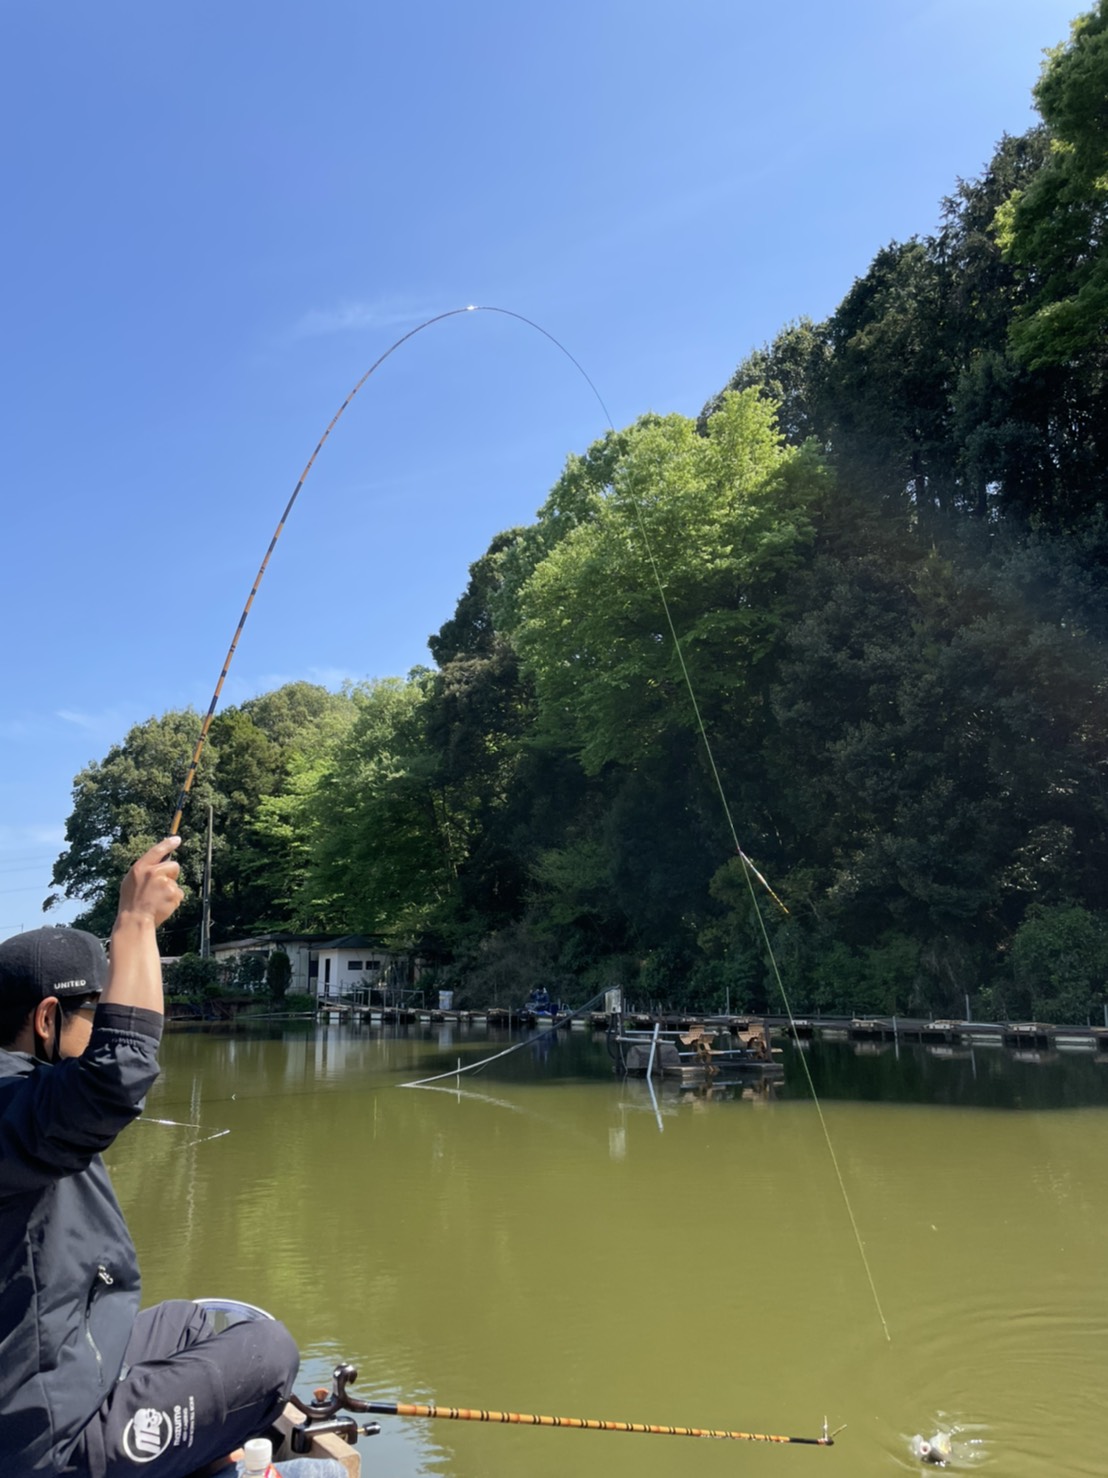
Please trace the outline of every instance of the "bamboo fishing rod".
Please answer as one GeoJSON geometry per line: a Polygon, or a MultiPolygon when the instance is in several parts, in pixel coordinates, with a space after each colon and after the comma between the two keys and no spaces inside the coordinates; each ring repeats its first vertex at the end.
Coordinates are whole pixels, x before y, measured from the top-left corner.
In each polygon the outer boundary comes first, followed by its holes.
{"type": "Polygon", "coordinates": [[[842,1426],[831,1432],[825,1419],[821,1436],[800,1436],[579,1418],[417,1403],[369,1401],[353,1395],[348,1387],[356,1383],[358,1371],[352,1364],[342,1364],[334,1369],[332,1391],[317,1387],[309,1404],[292,1395],[291,1402],[308,1420],[293,1431],[305,1442],[314,1432],[345,1429],[351,1437],[363,1431],[368,1435],[378,1431],[376,1422],[359,1429],[348,1413],[475,1422],[536,1427],[549,1427],[648,1435],[665,1435],[774,1444],[831,1447],[842,1426]]]}
{"type": "MultiPolygon", "coordinates": [[[[335,426],[360,390],[382,364],[406,342],[437,323],[468,313],[491,313],[516,320],[542,335],[564,355],[588,385],[611,431],[615,429],[611,414],[597,387],[581,363],[559,339],[540,324],[518,312],[494,305],[466,305],[435,314],[403,334],[371,364],[349,393],[324,430],[297,481],[273,533],[236,626],[197,739],[176,803],[168,836],[177,835],[224,684],[246,622],[271,557],[300,492],[318,456],[335,426]]],[[[677,633],[661,574],[657,565],[638,499],[632,498],[641,536],[698,728],[731,837],[749,883],[752,874],[784,915],[788,915],[788,908],[742,848],[677,633]]]]}
{"type": "Polygon", "coordinates": [[[834,1433],[829,1432],[825,1421],[823,1434],[817,1437],[799,1436],[638,1423],[441,1406],[434,1404],[366,1402],[363,1409],[371,1414],[421,1418],[429,1418],[541,1427],[557,1427],[584,1430],[675,1436],[776,1444],[804,1445],[830,1447],[841,1427],[834,1433]]]}
{"type": "Polygon", "coordinates": [[[343,1430],[351,1441],[359,1434],[372,1435],[380,1430],[375,1422],[359,1428],[349,1413],[418,1418],[430,1418],[512,1425],[689,1437],[785,1445],[831,1447],[843,1425],[830,1432],[825,1418],[821,1436],[800,1436],[567,1417],[415,1403],[370,1401],[354,1396],[348,1388],[357,1382],[357,1367],[345,1363],[335,1367],[331,1392],[324,1387],[315,1389],[311,1403],[292,1395],[289,1400],[308,1420],[293,1429],[293,1450],[301,1451],[314,1433],[343,1430]]]}

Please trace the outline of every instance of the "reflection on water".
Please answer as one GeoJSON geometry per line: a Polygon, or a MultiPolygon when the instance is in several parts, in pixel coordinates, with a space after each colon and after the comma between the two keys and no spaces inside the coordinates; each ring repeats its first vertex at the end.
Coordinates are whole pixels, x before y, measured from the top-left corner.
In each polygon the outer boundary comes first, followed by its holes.
{"type": "MultiPolygon", "coordinates": [[[[818,1095],[827,1098],[991,1108],[1074,1108],[1097,1105],[1108,1108],[1108,1053],[1085,1052],[1075,1053],[1010,1051],[994,1045],[967,1047],[943,1044],[923,1048],[889,1043],[860,1043],[853,1045],[813,1041],[803,1045],[818,1095]]],[[[791,1090],[804,1093],[807,1083],[793,1053],[787,1076],[791,1090]]]]}
{"type": "Polygon", "coordinates": [[[421,1028],[307,1027],[170,1034],[148,1115],[111,1152],[112,1171],[140,1247],[147,1297],[226,1295],[270,1309],[288,1322],[304,1350],[303,1388],[321,1382],[340,1358],[354,1361],[364,1395],[617,1420],[815,1435],[826,1417],[847,1427],[830,1451],[773,1448],[650,1437],[383,1419],[384,1434],[363,1444],[367,1475],[556,1478],[654,1478],[673,1474],[774,1473],[800,1463],[829,1478],[921,1469],[910,1441],[950,1431],[953,1467],[1012,1474],[1102,1474],[1100,1387],[1108,1360],[1108,1175],[1108,1065],[1084,1055],[1031,1064],[989,1048],[940,1054],[913,1047],[857,1055],[848,1044],[809,1043],[804,1049],[893,1338],[884,1339],[796,1048],[785,1051],[786,1080],[769,1094],[756,1084],[716,1083],[699,1090],[613,1078],[603,1043],[575,1031],[541,1039],[483,1069],[416,1090],[399,1084],[472,1063],[510,1044],[508,1033],[439,1025],[421,1028]]]}

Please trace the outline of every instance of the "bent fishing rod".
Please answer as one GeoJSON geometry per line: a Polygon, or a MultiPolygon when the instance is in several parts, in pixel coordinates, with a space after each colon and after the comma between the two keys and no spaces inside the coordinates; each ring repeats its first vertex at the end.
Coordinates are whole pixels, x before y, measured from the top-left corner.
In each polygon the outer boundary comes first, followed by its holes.
{"type": "MultiPolygon", "coordinates": [[[[318,456],[335,426],[360,390],[382,364],[406,342],[437,323],[468,313],[493,313],[516,320],[542,335],[566,357],[588,385],[601,409],[610,430],[614,432],[614,423],[605,401],[587,371],[561,341],[535,321],[518,312],[498,306],[472,304],[435,314],[403,334],[370,365],[344,400],[324,430],[297,481],[272,536],[236,626],[192,754],[167,835],[177,835],[224,684],[246,622],[271,557],[300,492],[318,456]]],[[[675,627],[663,581],[647,533],[641,509],[636,498],[634,504],[644,547],[700,734],[734,846],[749,879],[752,874],[784,915],[789,913],[787,907],[742,848],[675,627]]]]}
{"type": "Polygon", "coordinates": [[[382,364],[407,341],[436,324],[460,315],[472,313],[493,313],[514,319],[533,329],[551,342],[570,361],[587,383],[603,412],[609,427],[613,426],[611,415],[596,386],[581,364],[559,340],[536,322],[515,311],[491,305],[467,305],[431,316],[401,336],[373,362],[353,387],[328,424],[307,461],[280,517],[251,588],[234,632],[193,752],[187,772],[176,802],[174,815],[167,836],[177,835],[213,718],[245,624],[272,555],[299,494],[318,456],[332,431],[359,391],[382,364]]]}
{"type": "MultiPolygon", "coordinates": [[[[434,315],[403,334],[370,365],[339,407],[319,439],[292,492],[272,536],[235,629],[196,742],[176,804],[168,836],[177,835],[222,690],[248,616],[271,557],[303,485],[330,434],[359,391],[382,364],[407,341],[436,324],[467,313],[493,313],[516,320],[542,335],[564,355],[587,383],[614,433],[614,424],[604,400],[582,365],[553,334],[525,315],[496,305],[468,305],[434,315]]],[[[785,916],[789,910],[743,849],[680,642],[663,581],[647,531],[640,503],[632,497],[644,548],[714,782],[735,851],[740,860],[767,955],[791,1023],[795,1026],[793,1014],[754,888],[755,879],[785,916]]],[[[877,1311],[886,1339],[891,1339],[866,1252],[805,1057],[801,1059],[877,1311]]]]}
{"type": "Polygon", "coordinates": [[[843,1426],[829,1432],[826,1419],[820,1436],[800,1436],[556,1416],[420,1403],[367,1401],[353,1396],[347,1388],[357,1381],[357,1368],[346,1363],[335,1368],[331,1393],[318,1387],[310,1404],[292,1396],[291,1403],[307,1417],[305,1423],[293,1427],[291,1442],[294,1451],[306,1451],[314,1437],[324,1432],[336,1432],[352,1440],[358,1435],[377,1435],[378,1423],[369,1423],[360,1427],[349,1413],[478,1422],[506,1425],[558,1428],[649,1435],[664,1435],[772,1444],[830,1447],[843,1426]]]}

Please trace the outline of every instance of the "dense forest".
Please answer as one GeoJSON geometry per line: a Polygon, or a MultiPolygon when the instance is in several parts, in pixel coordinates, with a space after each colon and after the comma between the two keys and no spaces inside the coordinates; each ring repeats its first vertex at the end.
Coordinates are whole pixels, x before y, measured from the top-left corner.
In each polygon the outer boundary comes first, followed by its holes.
{"type": "MultiPolygon", "coordinates": [[[[978,1016],[1080,1020],[1104,1010],[1108,959],[1108,0],[1101,0],[1046,62],[1034,96],[1041,122],[1024,136],[1003,138],[980,178],[957,182],[934,234],[884,246],[826,322],[797,321],[744,361],[698,417],[648,415],[572,457],[530,526],[501,532],[473,567],[452,619],[428,641],[433,666],[335,693],[296,683],[218,715],[193,798],[180,860],[193,892],[164,940],[170,953],[195,946],[207,805],[215,813],[213,931],[218,939],[275,928],[380,934],[437,960],[441,979],[477,1001],[542,986],[576,1000],[620,981],[641,1001],[779,1010],[767,938],[795,1008],[962,1015],[967,993],[978,1016]]],[[[149,719],[78,776],[55,887],[86,905],[79,923],[106,931],[121,871],[165,826],[200,720],[187,710],[149,719]]]]}

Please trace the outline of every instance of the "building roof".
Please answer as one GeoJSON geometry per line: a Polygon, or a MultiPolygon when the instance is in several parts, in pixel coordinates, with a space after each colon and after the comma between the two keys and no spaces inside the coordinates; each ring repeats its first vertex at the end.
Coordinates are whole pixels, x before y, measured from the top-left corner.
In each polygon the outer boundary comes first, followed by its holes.
{"type": "Polygon", "coordinates": [[[295,944],[314,946],[320,946],[329,936],[323,934],[295,933],[277,931],[239,939],[219,941],[212,944],[212,953],[258,948],[265,946],[295,944]]]}
{"type": "Polygon", "coordinates": [[[361,934],[352,934],[329,940],[319,945],[319,949],[365,949],[369,948],[384,949],[384,941],[381,936],[369,936],[361,934]]]}

